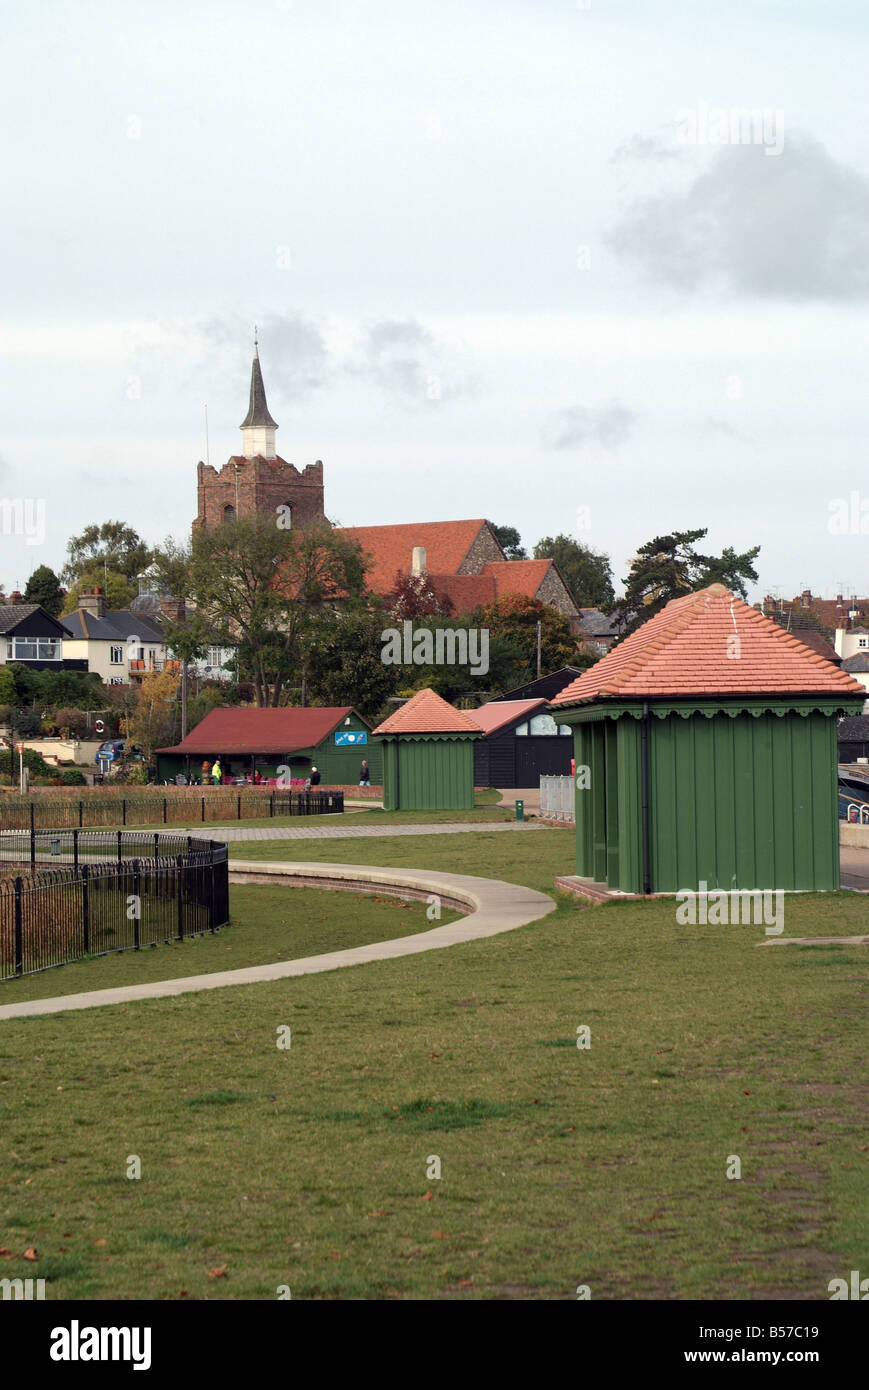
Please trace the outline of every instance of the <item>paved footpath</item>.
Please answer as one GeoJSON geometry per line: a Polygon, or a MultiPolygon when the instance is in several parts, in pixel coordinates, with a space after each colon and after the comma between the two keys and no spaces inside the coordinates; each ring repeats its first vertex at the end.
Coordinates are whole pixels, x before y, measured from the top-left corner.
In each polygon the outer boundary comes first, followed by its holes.
{"type": "Polygon", "coordinates": [[[230,859],[229,868],[234,877],[274,878],[277,883],[316,885],[316,879],[343,880],[352,886],[408,888],[468,905],[470,913],[456,921],[412,935],[297,960],[75,994],[0,1006],[0,1020],[57,1013],[226,987],[294,977],[425,952],[510,931],[548,915],[557,905],[550,896],[526,887],[492,879],[427,870],[386,869],[360,865],[281,861],[269,863],[230,859]]]}
{"type": "Polygon", "coordinates": [[[207,826],[187,831],[195,837],[233,841],[311,840],[379,838],[387,836],[425,836],[471,832],[522,832],[548,828],[537,822],[520,823],[514,822],[456,822],[430,824],[367,826],[339,828],[320,826],[315,827],[257,828],[207,826]]]}

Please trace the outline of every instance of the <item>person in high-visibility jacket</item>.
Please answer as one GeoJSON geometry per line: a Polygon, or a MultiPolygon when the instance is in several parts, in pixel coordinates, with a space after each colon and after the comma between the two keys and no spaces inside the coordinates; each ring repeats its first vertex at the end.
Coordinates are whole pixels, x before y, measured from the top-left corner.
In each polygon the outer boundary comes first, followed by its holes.
{"type": "Polygon", "coordinates": [[[222,771],[219,759],[216,759],[211,770],[211,774],[214,786],[218,786],[221,784],[222,776],[222,771]]]}

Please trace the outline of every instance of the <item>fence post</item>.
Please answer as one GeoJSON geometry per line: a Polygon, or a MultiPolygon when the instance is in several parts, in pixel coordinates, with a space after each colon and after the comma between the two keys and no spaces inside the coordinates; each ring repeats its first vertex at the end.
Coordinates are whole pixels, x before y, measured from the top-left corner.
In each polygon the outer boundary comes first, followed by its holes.
{"type": "Polygon", "coordinates": [[[193,848],[193,837],[188,834],[187,841],[187,850],[188,854],[192,854],[193,848]]]}
{"type": "Polygon", "coordinates": [[[122,825],[126,826],[126,799],[122,797],[121,807],[122,805],[122,825]]]}
{"type": "Polygon", "coordinates": [[[117,833],[117,860],[119,869],[122,863],[122,833],[119,829],[117,833]]]}
{"type": "Polygon", "coordinates": [[[241,794],[239,793],[237,797],[237,818],[240,822],[241,818],[241,794]]]}
{"type": "Polygon", "coordinates": [[[81,799],[78,804],[79,806],[79,828],[83,827],[83,802],[81,799]]]}
{"type": "Polygon", "coordinates": [[[84,864],[81,871],[82,891],[83,950],[85,955],[89,954],[90,937],[89,926],[89,882],[90,870],[88,864],[84,864]]]}
{"type": "Polygon", "coordinates": [[[215,933],[215,918],[216,914],[215,905],[215,865],[214,861],[215,849],[213,841],[210,847],[210,891],[209,914],[209,924],[211,932],[215,933]]]}
{"type": "Polygon", "coordinates": [[[274,814],[274,793],[272,792],[269,796],[270,818],[273,818],[274,814]]]}
{"type": "Polygon", "coordinates": [[[14,939],[15,975],[23,975],[23,943],[22,920],[22,881],[21,877],[16,877],[14,884],[14,939]]]}
{"type": "Polygon", "coordinates": [[[30,857],[31,865],[35,864],[35,828],[34,805],[31,800],[29,807],[30,829],[30,840],[31,850],[30,857]]]}
{"type": "Polygon", "coordinates": [[[78,867],[78,845],[79,831],[75,828],[72,833],[73,839],[73,864],[76,871],[78,867]]]}
{"type": "Polygon", "coordinates": [[[154,834],[154,856],[155,862],[158,858],[159,850],[158,838],[158,834],[156,831],[154,834]]]}
{"type": "Polygon", "coordinates": [[[201,822],[204,823],[205,821],[205,799],[204,795],[201,799],[201,822]]]}
{"type": "Polygon", "coordinates": [[[163,824],[167,824],[167,799],[163,796],[163,824]]]}
{"type": "Polygon", "coordinates": [[[139,859],[133,860],[133,894],[135,898],[134,935],[134,949],[140,950],[140,928],[139,915],[141,908],[140,882],[139,859]]]}
{"type": "Polygon", "coordinates": [[[178,933],[177,938],[179,941],[183,940],[184,933],[183,924],[183,875],[184,871],[183,862],[183,856],[179,855],[176,860],[177,866],[178,881],[177,902],[177,921],[178,933]]]}

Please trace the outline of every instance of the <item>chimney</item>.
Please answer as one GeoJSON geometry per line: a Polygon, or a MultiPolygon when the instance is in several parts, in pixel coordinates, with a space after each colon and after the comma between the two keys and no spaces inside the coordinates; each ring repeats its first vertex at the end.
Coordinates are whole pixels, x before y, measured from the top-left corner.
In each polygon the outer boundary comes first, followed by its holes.
{"type": "Polygon", "coordinates": [[[186,620],[186,608],[184,599],[166,598],[160,598],[160,607],[163,614],[172,621],[177,622],[182,622],[186,620]]]}
{"type": "Polygon", "coordinates": [[[420,546],[415,546],[412,551],[411,573],[415,576],[420,576],[426,574],[427,558],[427,553],[425,548],[420,546]]]}
{"type": "Polygon", "coordinates": [[[81,592],[78,602],[78,609],[87,612],[100,619],[104,618],[106,610],[106,596],[98,586],[81,592]]]}
{"type": "Polygon", "coordinates": [[[801,594],[801,606],[804,608],[811,608],[812,594],[810,589],[804,589],[801,594]]]}
{"type": "Polygon", "coordinates": [[[23,604],[23,598],[21,592],[17,590],[15,590],[10,593],[8,600],[9,605],[17,606],[23,604]]]}

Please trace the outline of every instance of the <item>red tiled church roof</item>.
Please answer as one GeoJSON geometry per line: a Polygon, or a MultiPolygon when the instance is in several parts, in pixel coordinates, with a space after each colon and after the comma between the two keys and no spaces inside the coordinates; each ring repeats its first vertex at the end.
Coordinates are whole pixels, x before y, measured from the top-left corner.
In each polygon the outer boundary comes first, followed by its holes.
{"type": "Polygon", "coordinates": [[[374,730],[374,734],[453,733],[480,733],[480,728],[467,713],[457,710],[429,687],[418,692],[374,730]]]}
{"type": "Polygon", "coordinates": [[[212,710],[177,746],[154,750],[159,753],[240,755],[245,754],[284,754],[315,746],[352,712],[352,707],[290,707],[271,709],[230,707],[212,710]]]}
{"type": "Polygon", "coordinates": [[[674,600],[564,690],[552,702],[556,707],[604,697],[709,696],[733,694],[791,694],[866,695],[862,686],[718,583],[674,600]],[[738,638],[738,647],[729,639],[738,638]]]}
{"type": "Polygon", "coordinates": [[[496,597],[500,598],[509,593],[515,593],[536,599],[539,590],[553,564],[552,559],[487,562],[481,570],[482,577],[491,577],[495,583],[496,597]]]}
{"type": "Polygon", "coordinates": [[[374,560],[367,576],[367,583],[373,592],[384,594],[392,591],[397,571],[410,574],[413,548],[419,546],[426,550],[426,569],[432,574],[456,575],[481,530],[487,523],[481,519],[475,520],[401,524],[394,525],[341,528],[341,535],[359,542],[363,551],[374,560]]]}

